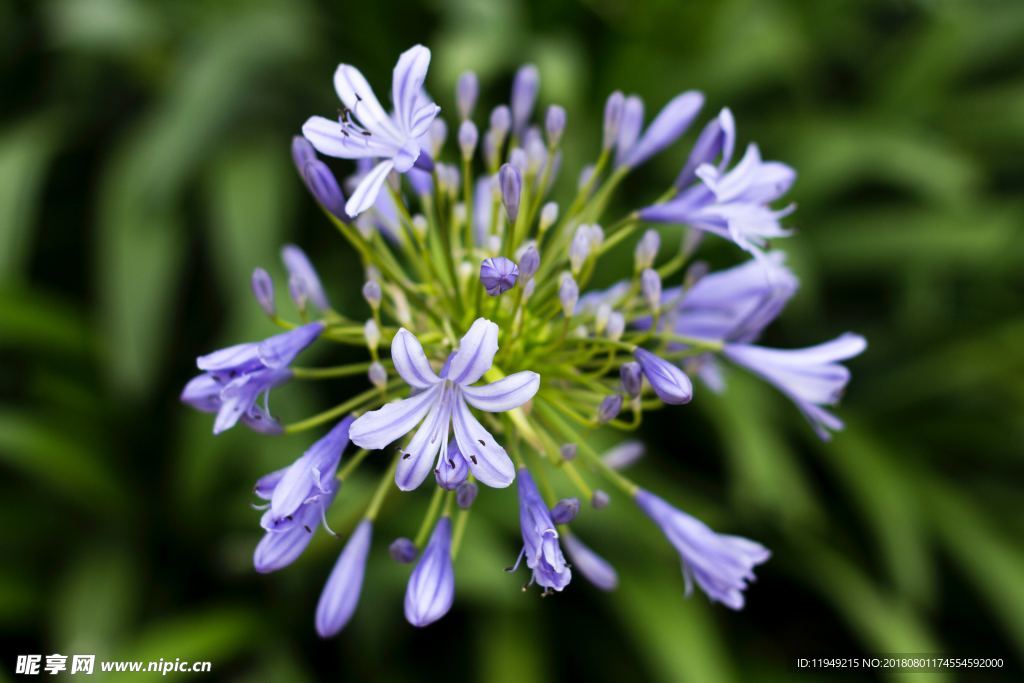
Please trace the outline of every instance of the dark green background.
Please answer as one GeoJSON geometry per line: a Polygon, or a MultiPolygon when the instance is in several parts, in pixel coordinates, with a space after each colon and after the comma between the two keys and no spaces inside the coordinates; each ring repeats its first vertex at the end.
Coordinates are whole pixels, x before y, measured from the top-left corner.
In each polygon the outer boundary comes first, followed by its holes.
{"type": "MultiPolygon", "coordinates": [[[[12,678],[15,653],[95,653],[100,659],[212,659],[216,679],[244,681],[341,680],[628,681],[834,680],[832,675],[795,672],[795,657],[893,652],[1005,657],[1007,680],[1024,662],[1024,463],[1024,238],[1024,2],[866,1],[576,2],[464,0],[363,3],[50,0],[0,4],[0,473],[0,681],[12,678]],[[415,529],[426,495],[393,497],[378,528],[360,609],[342,636],[322,643],[311,627],[317,596],[340,544],[321,534],[300,562],[275,576],[258,576],[250,567],[259,514],[248,508],[252,480],[296,457],[310,438],[267,439],[239,429],[214,439],[210,419],[176,403],[198,353],[272,332],[248,294],[248,274],[258,264],[281,276],[276,249],[289,240],[310,250],[339,309],[361,311],[355,258],[306,195],[291,165],[287,143],[308,115],[336,109],[330,76],[338,61],[355,63],[383,90],[398,52],[419,41],[435,51],[427,87],[449,112],[454,78],[466,67],[479,71],[488,107],[504,99],[515,65],[532,60],[542,69],[542,103],[562,103],[569,111],[567,175],[595,154],[603,100],[614,87],[643,95],[650,112],[680,90],[697,87],[707,94],[706,116],[727,104],[736,112],[741,140],[797,167],[795,237],[784,243],[803,288],[765,340],[779,346],[811,344],[851,328],[870,338],[840,413],[850,426],[829,445],[818,444],[793,407],[773,390],[734,372],[724,399],[700,389],[692,406],[660,413],[643,430],[652,451],[634,476],[721,529],[758,538],[774,550],[741,614],[683,595],[677,560],[663,539],[625,499],[580,520],[581,534],[619,568],[623,586],[610,597],[577,580],[563,595],[543,600],[501,571],[518,553],[514,493],[486,493],[472,521],[457,568],[458,596],[453,613],[427,631],[414,631],[401,617],[405,568],[386,559],[386,542],[415,529]]],[[[676,145],[627,182],[619,208],[628,209],[662,192],[686,154],[676,145]]],[[[332,404],[363,383],[288,387],[274,395],[277,409],[290,419],[332,404]]],[[[373,484],[368,478],[351,482],[330,515],[335,527],[347,532],[373,484]]],[[[931,674],[929,682],[977,678],[931,674]]],[[[735,251],[717,249],[712,257],[736,260],[735,251]]]]}

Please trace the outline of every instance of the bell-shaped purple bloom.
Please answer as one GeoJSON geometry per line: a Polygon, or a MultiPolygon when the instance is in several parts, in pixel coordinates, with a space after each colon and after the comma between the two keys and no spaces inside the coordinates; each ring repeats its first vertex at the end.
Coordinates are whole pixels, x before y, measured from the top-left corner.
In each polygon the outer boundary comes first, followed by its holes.
{"type": "Polygon", "coordinates": [[[422,346],[413,334],[401,328],[392,341],[391,349],[395,370],[417,393],[362,415],[351,425],[350,436],[353,442],[366,449],[381,449],[422,424],[406,447],[396,471],[396,482],[401,490],[411,490],[419,486],[430,472],[438,454],[447,455],[449,431],[452,427],[460,451],[469,461],[469,469],[480,482],[493,487],[507,487],[515,478],[515,469],[505,450],[470,412],[469,405],[487,412],[504,412],[519,407],[531,399],[539,388],[540,376],[532,371],[517,372],[490,384],[473,386],[490,369],[498,347],[498,325],[479,317],[462,339],[459,348],[449,359],[439,377],[428,362],[422,346]]]}
{"type": "Polygon", "coordinates": [[[372,521],[364,518],[358,525],[342,551],[325,585],[317,606],[315,618],[316,631],[323,638],[334,636],[342,630],[351,618],[357,606],[361,591],[368,554],[372,538],[372,521]]]}
{"type": "Polygon", "coordinates": [[[605,560],[587,546],[574,535],[567,533],[562,538],[566,553],[575,569],[593,585],[604,591],[611,591],[616,589],[618,584],[618,575],[614,568],[605,560]]]}
{"type": "Polygon", "coordinates": [[[286,244],[281,251],[281,258],[289,274],[290,282],[297,292],[293,292],[293,298],[300,296],[311,301],[322,310],[330,309],[330,304],[327,298],[318,275],[308,257],[301,248],[293,244],[286,244]]]}
{"type": "Polygon", "coordinates": [[[438,485],[447,490],[455,490],[469,477],[469,465],[467,460],[462,454],[454,440],[448,443],[447,454],[440,458],[434,473],[438,485]]]}
{"type": "Polygon", "coordinates": [[[695,91],[688,91],[677,96],[662,109],[637,141],[622,157],[619,166],[636,167],[674,142],[683,134],[698,114],[704,102],[703,94],[695,91]]]}
{"type": "Polygon", "coordinates": [[[480,280],[486,291],[491,296],[497,296],[514,287],[519,277],[519,268],[514,262],[507,258],[498,256],[486,258],[482,261],[480,271],[480,280]]]}
{"type": "Polygon", "coordinates": [[[561,591],[571,581],[571,570],[566,562],[559,545],[559,536],[549,511],[526,468],[520,468],[518,475],[518,483],[521,527],[524,546],[516,565],[525,557],[527,565],[532,571],[531,585],[535,582],[547,590],[561,591]]]}
{"type": "Polygon", "coordinates": [[[279,434],[280,426],[270,415],[266,406],[258,406],[257,401],[274,387],[290,379],[291,373],[287,367],[298,354],[318,337],[324,328],[323,322],[314,322],[259,342],[235,345],[198,358],[197,365],[204,373],[192,379],[185,387],[180,397],[183,402],[199,410],[217,414],[213,433],[218,434],[230,428],[240,421],[256,431],[279,434]]]}
{"type": "Polygon", "coordinates": [[[455,581],[451,552],[451,519],[444,515],[438,522],[425,549],[408,582],[404,603],[405,616],[408,622],[417,627],[424,627],[442,618],[451,608],[454,598],[455,581]]]}
{"type": "Polygon", "coordinates": [[[665,223],[687,225],[702,231],[718,235],[733,242],[742,248],[760,257],[770,238],[788,237],[792,233],[781,226],[780,219],[792,212],[792,206],[779,210],[772,209],[769,205],[788,191],[797,176],[791,167],[779,162],[763,162],[756,144],[751,144],[743,158],[732,170],[724,173],[709,164],[702,164],[695,173],[704,182],[685,190],[669,201],[642,209],[639,213],[642,220],[665,223]]]}
{"type": "Polygon", "coordinates": [[[843,422],[822,407],[835,405],[839,400],[850,378],[849,370],[837,362],[854,357],[864,351],[867,345],[866,341],[861,335],[846,333],[831,341],[804,349],[773,349],[747,344],[726,344],[723,351],[726,358],[760,376],[789,397],[803,413],[821,439],[830,439],[830,430],[842,430],[843,422]]]}
{"type": "Polygon", "coordinates": [[[329,156],[350,159],[381,159],[363,179],[345,205],[345,213],[354,217],[373,206],[388,175],[393,170],[405,174],[416,164],[430,171],[432,164],[428,155],[421,153],[421,142],[441,108],[424,96],[423,87],[431,56],[427,48],[417,45],[404,52],[399,59],[393,73],[392,96],[395,112],[388,114],[359,70],[347,64],[338,65],[333,82],[345,109],[338,120],[315,116],[308,119],[303,126],[303,134],[318,151],[329,156]]]}
{"type": "Polygon", "coordinates": [[[654,391],[663,402],[675,405],[688,403],[692,398],[692,383],[683,371],[675,365],[644,349],[638,348],[633,351],[635,356],[654,391]]]}
{"type": "MultiPolygon", "coordinates": [[[[339,486],[335,480],[324,482],[323,490],[309,500],[302,503],[297,510],[276,528],[267,530],[255,549],[253,559],[254,569],[260,573],[268,573],[279,570],[295,561],[309,544],[318,526],[322,524],[326,527],[325,518],[326,510],[333,501],[339,486]]],[[[264,476],[257,484],[255,490],[258,496],[265,499],[270,499],[265,491],[273,477],[283,476],[285,469],[264,476]]]]}
{"type": "Polygon", "coordinates": [[[744,591],[754,579],[753,568],[769,559],[771,552],[757,542],[741,537],[716,533],[701,521],[675,508],[654,494],[642,489],[634,495],[638,506],[657,524],[681,557],[687,597],[691,594],[693,580],[714,602],[719,602],[736,611],[744,606],[744,591]]]}

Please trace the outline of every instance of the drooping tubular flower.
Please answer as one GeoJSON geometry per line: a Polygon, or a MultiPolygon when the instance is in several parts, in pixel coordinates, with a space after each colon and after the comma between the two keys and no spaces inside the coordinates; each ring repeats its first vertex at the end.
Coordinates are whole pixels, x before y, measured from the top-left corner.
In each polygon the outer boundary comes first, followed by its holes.
{"type": "Polygon", "coordinates": [[[678,411],[679,420],[697,419],[684,405],[702,398],[689,376],[696,372],[708,386],[724,391],[720,370],[728,364],[762,378],[792,400],[823,439],[843,425],[830,411],[851,378],[843,362],[864,351],[865,340],[851,332],[819,346],[785,351],[761,346],[758,339],[798,290],[774,239],[791,235],[781,222],[793,208],[775,206],[795,180],[795,171],[780,162],[765,161],[753,142],[736,164],[737,128],[728,108],[704,122],[689,152],[672,148],[699,119],[704,96],[681,88],[645,127],[641,97],[616,91],[608,97],[592,163],[573,174],[575,196],[551,197],[573,118],[559,104],[542,102],[541,73],[532,65],[517,71],[508,103],[484,108],[478,78],[470,71],[459,77],[448,123],[425,88],[430,52],[418,45],[399,56],[387,111],[357,68],[343,63],[335,73],[335,87],[343,105],[338,120],[312,116],[291,148],[301,180],[361,261],[362,273],[345,283],[363,294],[335,309],[311,260],[293,244],[282,251],[286,274],[257,268],[250,281],[256,302],[282,333],[199,357],[200,375],[189,381],[180,398],[201,411],[214,413],[217,434],[240,422],[259,432],[289,435],[309,431],[321,435],[300,458],[258,480],[254,493],[265,502],[253,565],[264,574],[292,564],[310,544],[328,541],[314,530],[330,520],[333,500],[350,493],[352,472],[371,469],[379,479],[357,524],[334,524],[346,538],[315,609],[314,629],[325,638],[341,632],[354,617],[370,559],[375,522],[396,490],[424,513],[417,527],[384,542],[392,559],[408,567],[405,618],[417,628],[439,621],[454,607],[459,549],[479,498],[514,484],[519,499],[505,514],[518,517],[522,540],[520,557],[545,595],[568,590],[575,573],[603,591],[618,585],[616,569],[575,535],[578,519],[615,513],[630,498],[657,524],[680,555],[686,583],[733,610],[743,606],[755,567],[768,559],[770,551],[755,541],[718,532],[634,482],[621,471],[645,452],[637,437],[647,412],[662,408],[678,411]],[[300,417],[286,401],[272,417],[266,395],[279,384],[336,380],[360,384],[314,415],[300,417]],[[680,169],[673,181],[615,213],[621,182],[656,154],[675,155],[680,169]],[[705,232],[732,241],[755,257],[715,272],[695,258],[705,232]],[[603,456],[591,445],[596,431],[628,431],[632,438],[603,456]],[[361,362],[333,365],[331,349],[339,345],[363,350],[361,362]],[[606,260],[606,252],[623,242],[634,247],[632,264],[606,260]],[[661,254],[673,225],[684,226],[679,254],[661,254]],[[295,364],[298,354],[315,342],[319,367],[295,364]],[[295,314],[283,310],[274,277],[286,284],[295,314]],[[354,160],[349,168],[332,168],[335,159],[354,160]],[[349,441],[362,450],[343,458],[349,441]],[[601,290],[593,282],[622,279],[601,290]]]}

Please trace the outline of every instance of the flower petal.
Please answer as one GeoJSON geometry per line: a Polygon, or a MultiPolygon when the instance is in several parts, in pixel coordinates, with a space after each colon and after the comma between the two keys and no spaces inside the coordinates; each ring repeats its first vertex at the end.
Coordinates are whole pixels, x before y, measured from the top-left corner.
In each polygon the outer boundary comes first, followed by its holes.
{"type": "Polygon", "coordinates": [[[346,159],[356,159],[382,157],[390,157],[396,149],[396,144],[381,137],[363,135],[350,132],[343,132],[343,127],[340,121],[319,116],[312,116],[304,123],[302,129],[303,136],[321,153],[327,156],[346,159]]]}
{"type": "Polygon", "coordinates": [[[423,350],[422,346],[416,337],[405,328],[401,328],[395,336],[391,345],[392,358],[397,372],[406,383],[418,389],[425,389],[432,386],[440,381],[432,369],[423,350]]]}
{"type": "Polygon", "coordinates": [[[463,388],[462,392],[469,404],[478,409],[488,412],[503,412],[519,407],[531,399],[537,392],[540,382],[540,375],[531,371],[522,371],[506,377],[493,383],[481,386],[463,388]]]}
{"type": "Polygon", "coordinates": [[[478,318],[461,340],[459,348],[452,359],[447,377],[456,384],[463,385],[472,384],[479,380],[492,365],[494,357],[498,349],[497,341],[499,329],[496,324],[484,318],[478,318]]]}
{"type": "Polygon", "coordinates": [[[384,138],[383,142],[400,146],[402,137],[393,122],[379,102],[370,86],[359,70],[347,64],[339,64],[334,76],[334,84],[338,95],[344,104],[367,130],[373,136],[384,138]]]}
{"type": "Polygon", "coordinates": [[[637,166],[672,143],[682,135],[701,109],[704,99],[703,95],[696,91],[688,91],[679,95],[664,106],[638,141],[623,160],[623,164],[632,167],[637,166]]]}
{"type": "Polygon", "coordinates": [[[449,428],[451,399],[449,391],[432,407],[427,417],[403,452],[395,474],[395,481],[398,488],[404,491],[414,490],[421,484],[431,471],[435,458],[443,445],[447,449],[447,436],[449,428]]]}
{"type": "Polygon", "coordinates": [[[318,634],[324,638],[330,637],[341,631],[351,618],[358,604],[365,571],[366,563],[372,537],[372,522],[365,518],[356,528],[339,557],[326,583],[317,606],[315,624],[318,634]]]}
{"type": "Polygon", "coordinates": [[[406,434],[422,419],[437,399],[442,386],[438,384],[427,390],[405,399],[390,403],[378,409],[365,413],[353,422],[349,431],[350,440],[364,449],[380,449],[406,434]]]}
{"type": "Polygon", "coordinates": [[[394,168],[394,161],[381,161],[361,179],[345,206],[345,211],[349,216],[354,217],[373,206],[377,199],[388,174],[394,168]]]}
{"type": "Polygon", "coordinates": [[[462,396],[456,396],[452,410],[452,418],[455,436],[460,450],[467,459],[472,473],[483,484],[496,488],[504,488],[511,484],[515,477],[515,469],[511,460],[502,446],[496,442],[492,436],[471,413],[462,396]]]}
{"type": "Polygon", "coordinates": [[[431,56],[430,50],[421,45],[417,45],[402,53],[393,71],[392,97],[397,119],[405,135],[410,135],[420,93],[429,67],[431,56]]]}

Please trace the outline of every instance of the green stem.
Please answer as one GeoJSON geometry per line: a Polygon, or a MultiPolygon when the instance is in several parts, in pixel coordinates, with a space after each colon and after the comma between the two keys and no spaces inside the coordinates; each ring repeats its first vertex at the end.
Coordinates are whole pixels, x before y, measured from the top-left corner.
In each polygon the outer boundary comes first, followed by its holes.
{"type": "Polygon", "coordinates": [[[387,493],[391,488],[392,481],[399,461],[401,457],[400,453],[396,455],[388,469],[381,479],[366,512],[365,517],[371,521],[375,520],[381,506],[387,493]]]}

